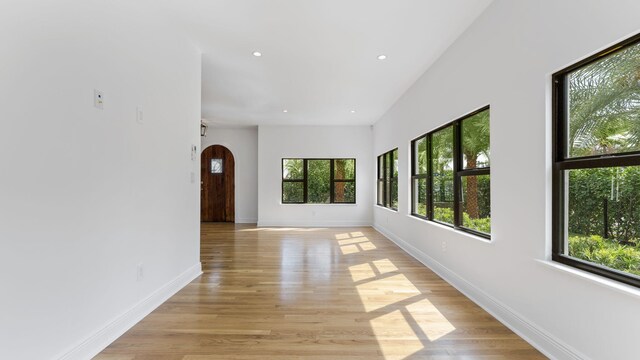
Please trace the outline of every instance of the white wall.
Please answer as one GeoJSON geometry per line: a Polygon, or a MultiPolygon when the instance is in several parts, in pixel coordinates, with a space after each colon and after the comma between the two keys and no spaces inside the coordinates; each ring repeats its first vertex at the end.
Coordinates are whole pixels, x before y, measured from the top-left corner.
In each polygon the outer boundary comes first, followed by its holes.
{"type": "Polygon", "coordinates": [[[372,131],[370,126],[341,127],[337,126],[259,126],[258,161],[259,226],[343,226],[370,225],[372,220],[372,199],[373,185],[368,176],[373,170],[374,162],[371,157],[372,131]],[[281,204],[282,158],[356,158],[356,204],[281,204]]]}
{"type": "Polygon", "coordinates": [[[131,1],[24,1],[4,0],[0,6],[0,230],[0,359],[90,358],[91,352],[133,321],[179,285],[199,272],[199,187],[190,178],[199,179],[199,159],[190,159],[190,145],[199,143],[200,91],[200,52],[164,22],[149,15],[151,8],[135,8],[131,1]],[[104,111],[93,107],[93,89],[101,89],[105,95],[104,111]],[[144,125],[136,123],[136,106],[143,107],[144,125]],[[137,264],[143,264],[143,280],[137,281],[137,264]]]}
{"type": "Polygon", "coordinates": [[[637,359],[637,339],[640,332],[640,291],[563,267],[550,265],[550,204],[550,143],[551,120],[550,109],[550,77],[553,73],[640,30],[640,2],[633,0],[602,1],[598,0],[556,0],[522,1],[497,0],[400,99],[396,104],[374,127],[374,148],[370,158],[398,145],[400,164],[399,213],[393,213],[375,206],[374,225],[400,243],[415,256],[430,264],[458,286],[469,293],[552,356],[567,359],[574,354],[593,359],[637,359]],[[409,216],[409,142],[415,137],[487,104],[491,105],[492,242],[488,242],[409,216]]]}
{"type": "Polygon", "coordinates": [[[233,154],[235,161],[235,223],[256,223],[258,218],[258,127],[238,128],[223,128],[209,127],[207,136],[202,138],[202,150],[212,145],[222,145],[228,148],[233,154]]]}

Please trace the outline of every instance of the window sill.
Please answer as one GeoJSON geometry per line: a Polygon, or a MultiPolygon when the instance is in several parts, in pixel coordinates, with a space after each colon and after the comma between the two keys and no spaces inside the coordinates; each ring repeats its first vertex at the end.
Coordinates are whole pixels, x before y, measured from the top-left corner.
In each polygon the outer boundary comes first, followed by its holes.
{"type": "Polygon", "coordinates": [[[375,203],[375,207],[377,207],[377,208],[389,211],[393,213],[398,213],[398,210],[396,209],[394,209],[386,207],[376,204],[375,203]]]}
{"type": "Polygon", "coordinates": [[[566,265],[550,260],[543,260],[537,259],[536,262],[553,269],[561,271],[571,275],[588,281],[617,292],[637,298],[640,298],[640,289],[629,285],[605,278],[601,276],[566,265]]]}
{"type": "Polygon", "coordinates": [[[281,201],[280,205],[291,206],[356,206],[359,204],[355,203],[282,203],[281,201]]]}
{"type": "Polygon", "coordinates": [[[406,216],[417,221],[424,223],[444,229],[449,230],[474,240],[478,240],[487,244],[494,244],[489,236],[489,238],[482,237],[466,231],[455,228],[453,225],[448,225],[441,223],[416,216],[409,214],[406,216]]]}

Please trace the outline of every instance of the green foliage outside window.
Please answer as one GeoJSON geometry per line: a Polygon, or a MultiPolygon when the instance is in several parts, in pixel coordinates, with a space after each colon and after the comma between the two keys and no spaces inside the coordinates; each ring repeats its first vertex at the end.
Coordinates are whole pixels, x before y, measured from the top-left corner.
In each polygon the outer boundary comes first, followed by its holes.
{"type": "Polygon", "coordinates": [[[462,143],[463,169],[482,168],[490,166],[490,114],[489,110],[485,110],[465,119],[461,122],[462,126],[462,143]]]}
{"type": "Polygon", "coordinates": [[[574,257],[584,260],[602,265],[610,268],[640,276],[640,247],[638,243],[622,244],[606,239],[599,235],[581,236],[569,236],[569,254],[574,257]]]}
{"type": "Polygon", "coordinates": [[[465,176],[461,178],[462,184],[461,183],[462,194],[461,205],[462,217],[461,226],[474,230],[491,233],[480,229],[490,228],[491,209],[490,208],[490,175],[480,175],[478,176],[465,176]]]}
{"type": "MultiPolygon", "coordinates": [[[[470,218],[467,213],[463,213],[463,224],[465,224],[465,227],[481,232],[489,234],[491,230],[490,218],[482,218],[474,219],[470,218]]],[[[439,221],[447,223],[454,223],[454,211],[449,208],[435,208],[434,211],[434,218],[437,218],[439,221]]]]}
{"type": "Polygon", "coordinates": [[[422,178],[414,180],[414,196],[418,196],[414,200],[415,213],[424,217],[428,216],[427,215],[427,205],[426,201],[427,197],[427,178],[422,178]]]}
{"type": "Polygon", "coordinates": [[[355,182],[335,182],[335,190],[334,201],[338,203],[342,202],[345,203],[355,203],[355,182]]]}
{"type": "Polygon", "coordinates": [[[308,168],[308,203],[329,203],[330,201],[331,184],[330,179],[330,160],[307,160],[308,168]]]}
{"type": "Polygon", "coordinates": [[[304,187],[302,182],[283,182],[283,203],[300,203],[304,202],[304,187]]]}
{"type": "Polygon", "coordinates": [[[304,176],[304,163],[303,159],[283,159],[283,179],[289,179],[302,180],[304,176]]]}
{"type": "Polygon", "coordinates": [[[416,148],[417,158],[413,161],[416,161],[416,174],[427,174],[427,140],[426,136],[416,142],[416,148]]]}
{"type": "Polygon", "coordinates": [[[611,54],[589,65],[576,70],[568,75],[569,85],[569,109],[568,140],[570,157],[599,155],[635,151],[640,151],[640,44],[636,44],[611,54]]]}
{"type": "Polygon", "coordinates": [[[453,191],[454,180],[453,167],[453,142],[454,138],[453,125],[432,134],[432,157],[431,165],[433,173],[432,178],[433,186],[431,195],[433,199],[433,204],[434,210],[433,219],[442,222],[453,224],[453,217],[449,218],[443,215],[443,209],[449,209],[453,211],[454,204],[453,191]]]}
{"type": "Polygon", "coordinates": [[[568,228],[569,234],[586,236],[595,235],[605,236],[620,243],[637,242],[640,238],[640,167],[613,167],[609,168],[581,169],[569,171],[568,206],[568,228]]]}
{"type": "MultiPolygon", "coordinates": [[[[485,168],[490,166],[490,114],[489,110],[485,110],[465,119],[461,123],[461,146],[463,161],[462,165],[464,169],[468,169],[485,168]]],[[[470,219],[486,219],[485,221],[490,223],[490,205],[489,203],[490,195],[487,187],[481,195],[479,187],[479,181],[489,183],[489,175],[483,175],[479,176],[466,176],[462,177],[462,211],[469,216],[470,219]]],[[[465,218],[463,217],[461,226],[480,231],[474,227],[476,222],[465,222],[465,218]]]]}

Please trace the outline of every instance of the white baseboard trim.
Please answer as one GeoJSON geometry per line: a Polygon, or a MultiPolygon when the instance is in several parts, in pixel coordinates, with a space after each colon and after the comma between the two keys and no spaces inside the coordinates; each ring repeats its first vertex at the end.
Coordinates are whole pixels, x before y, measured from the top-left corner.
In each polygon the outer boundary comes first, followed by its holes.
{"type": "Polygon", "coordinates": [[[348,221],[272,221],[266,220],[268,221],[258,221],[257,226],[260,227],[370,227],[372,223],[368,222],[348,221]]]}
{"type": "Polygon", "coordinates": [[[254,224],[258,222],[259,221],[255,218],[241,218],[235,220],[235,223],[246,224],[254,224]]]}
{"type": "Polygon", "coordinates": [[[375,229],[395,243],[406,252],[430,269],[490,314],[549,358],[561,360],[590,360],[586,356],[530,321],[514,310],[458,275],[425,253],[378,224],[373,224],[375,229]]]}
{"type": "Polygon", "coordinates": [[[176,293],[196,278],[202,274],[201,263],[199,262],[174,279],[160,288],[109,323],[64,354],[58,357],[59,360],[86,360],[92,358],[159,306],[176,293]]]}

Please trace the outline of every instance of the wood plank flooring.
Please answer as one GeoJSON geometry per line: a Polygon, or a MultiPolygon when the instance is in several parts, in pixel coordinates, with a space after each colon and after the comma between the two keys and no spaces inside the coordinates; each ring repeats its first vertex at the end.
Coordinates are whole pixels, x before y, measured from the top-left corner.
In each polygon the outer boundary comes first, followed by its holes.
{"type": "Polygon", "coordinates": [[[347,360],[396,359],[545,359],[543,355],[390,241],[371,228],[258,228],[248,225],[203,223],[201,255],[204,273],[94,358],[98,360],[244,360],[343,359],[347,360]]]}

